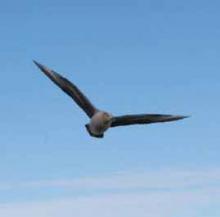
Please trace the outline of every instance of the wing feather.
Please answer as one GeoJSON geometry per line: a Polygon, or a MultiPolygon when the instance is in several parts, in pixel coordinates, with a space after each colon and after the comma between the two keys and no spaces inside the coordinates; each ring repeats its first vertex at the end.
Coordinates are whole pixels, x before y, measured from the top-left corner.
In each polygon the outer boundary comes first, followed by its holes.
{"type": "Polygon", "coordinates": [[[80,90],[78,87],[67,79],[56,72],[35,61],[34,62],[47,77],[48,77],[58,86],[67,94],[77,103],[79,107],[81,107],[90,118],[97,112],[97,110],[89,100],[80,90]]]}
{"type": "Polygon", "coordinates": [[[187,118],[187,116],[173,115],[154,114],[139,114],[135,115],[128,115],[113,117],[111,127],[123,126],[127,125],[140,124],[148,124],[162,122],[167,122],[174,121],[182,119],[187,118]]]}

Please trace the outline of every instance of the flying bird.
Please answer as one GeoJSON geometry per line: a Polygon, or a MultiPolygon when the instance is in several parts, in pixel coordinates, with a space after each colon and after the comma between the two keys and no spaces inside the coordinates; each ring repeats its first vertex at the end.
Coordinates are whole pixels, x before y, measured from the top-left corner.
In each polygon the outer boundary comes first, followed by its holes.
{"type": "Polygon", "coordinates": [[[148,124],[162,122],[167,122],[174,121],[186,118],[187,116],[176,115],[156,114],[138,114],[118,116],[114,116],[110,113],[105,111],[100,110],[93,105],[90,101],[75,84],[71,82],[67,79],[58,73],[35,61],[33,61],[45,75],[49,78],[77,103],[76,104],[86,113],[90,120],[85,126],[90,136],[98,138],[104,138],[104,132],[110,128],[110,127],[114,127],[130,125],[139,124],[148,124]]]}

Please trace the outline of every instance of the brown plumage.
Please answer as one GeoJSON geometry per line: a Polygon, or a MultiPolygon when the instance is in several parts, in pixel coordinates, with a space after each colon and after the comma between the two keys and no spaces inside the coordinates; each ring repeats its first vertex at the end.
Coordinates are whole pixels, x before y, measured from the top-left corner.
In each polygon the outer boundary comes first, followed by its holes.
{"type": "Polygon", "coordinates": [[[134,115],[114,116],[107,112],[97,109],[89,100],[80,90],[77,86],[56,72],[35,61],[34,62],[47,77],[48,77],[67,94],[77,103],[80,108],[84,110],[84,111],[90,119],[89,123],[85,125],[87,130],[92,137],[102,138],[104,135],[104,133],[108,128],[113,127],[129,125],[140,124],[148,124],[162,122],[167,122],[174,121],[186,118],[187,116],[174,115],[152,114],[138,114],[134,115]]]}

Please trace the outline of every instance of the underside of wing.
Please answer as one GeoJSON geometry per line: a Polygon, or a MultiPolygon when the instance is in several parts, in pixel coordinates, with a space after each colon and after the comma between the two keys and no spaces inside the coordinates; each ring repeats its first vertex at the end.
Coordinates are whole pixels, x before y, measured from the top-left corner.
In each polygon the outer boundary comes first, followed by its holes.
{"type": "Polygon", "coordinates": [[[140,124],[148,124],[162,122],[167,122],[174,121],[182,119],[187,118],[187,116],[173,115],[154,114],[138,114],[136,115],[127,115],[114,117],[112,122],[111,127],[123,126],[127,125],[140,124]]]}
{"type": "Polygon", "coordinates": [[[64,77],[59,74],[56,72],[35,61],[34,62],[47,77],[48,77],[57,85],[67,94],[81,107],[90,118],[95,114],[97,110],[92,104],[86,96],[80,91],[78,87],[64,77]]]}

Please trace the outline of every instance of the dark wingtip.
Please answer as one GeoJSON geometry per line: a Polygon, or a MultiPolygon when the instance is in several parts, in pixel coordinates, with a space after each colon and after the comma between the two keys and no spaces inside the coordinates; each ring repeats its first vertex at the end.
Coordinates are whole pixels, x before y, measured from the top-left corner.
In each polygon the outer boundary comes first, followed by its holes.
{"type": "Polygon", "coordinates": [[[185,119],[190,117],[192,116],[187,116],[177,115],[176,117],[176,121],[177,120],[185,119]]]}
{"type": "Polygon", "coordinates": [[[39,64],[36,60],[32,60],[34,64],[38,66],[39,64]]]}
{"type": "Polygon", "coordinates": [[[45,68],[43,65],[34,60],[33,59],[34,64],[39,68],[42,70],[46,69],[45,68]]]}
{"type": "Polygon", "coordinates": [[[181,116],[182,118],[183,119],[192,117],[188,115],[186,116],[181,116]]]}
{"type": "Polygon", "coordinates": [[[52,74],[58,74],[56,73],[45,66],[34,60],[33,59],[34,64],[45,74],[51,78],[52,74]]]}

